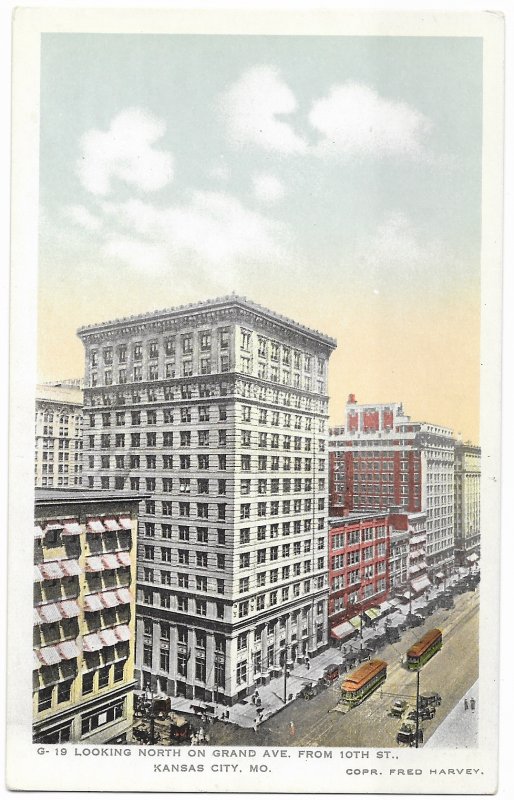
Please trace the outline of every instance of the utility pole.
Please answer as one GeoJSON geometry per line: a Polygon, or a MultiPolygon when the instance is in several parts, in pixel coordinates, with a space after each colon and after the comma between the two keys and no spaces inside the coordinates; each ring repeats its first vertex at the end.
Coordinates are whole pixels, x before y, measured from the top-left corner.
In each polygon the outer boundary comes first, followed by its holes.
{"type": "Polygon", "coordinates": [[[287,659],[288,647],[286,643],[284,654],[284,670],[283,675],[284,675],[283,698],[283,702],[285,705],[287,698],[287,659]]]}
{"type": "Polygon", "coordinates": [[[419,701],[420,679],[420,668],[418,668],[417,673],[416,699],[416,720],[415,747],[418,748],[419,744],[419,739],[418,741],[419,733],[419,701]]]}

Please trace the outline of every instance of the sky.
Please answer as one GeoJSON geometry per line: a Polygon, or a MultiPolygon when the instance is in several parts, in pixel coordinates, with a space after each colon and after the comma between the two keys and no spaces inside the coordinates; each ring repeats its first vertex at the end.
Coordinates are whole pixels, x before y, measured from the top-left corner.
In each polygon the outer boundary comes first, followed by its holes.
{"type": "Polygon", "coordinates": [[[353,392],[361,403],[400,401],[413,419],[447,425],[464,438],[479,442],[482,53],[480,39],[457,37],[270,36],[43,34],[41,67],[40,244],[38,331],[39,381],[80,376],[83,371],[83,348],[75,333],[81,325],[228,294],[233,291],[336,338],[339,344],[329,363],[330,421],[342,423],[347,395],[353,392]]]}

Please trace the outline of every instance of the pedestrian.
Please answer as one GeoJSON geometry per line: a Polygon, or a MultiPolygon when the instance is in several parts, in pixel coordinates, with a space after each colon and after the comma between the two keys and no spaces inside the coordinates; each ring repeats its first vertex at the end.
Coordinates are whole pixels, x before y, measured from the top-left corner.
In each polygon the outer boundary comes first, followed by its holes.
{"type": "Polygon", "coordinates": [[[306,666],[307,670],[310,670],[310,660],[308,657],[306,660],[306,666]]]}
{"type": "Polygon", "coordinates": [[[467,698],[465,698],[464,701],[464,710],[467,711],[469,706],[467,698]]]}
{"type": "Polygon", "coordinates": [[[198,733],[199,743],[203,743],[204,741],[204,730],[201,726],[198,733]]]}
{"type": "Polygon", "coordinates": [[[475,699],[473,698],[471,698],[470,703],[470,707],[473,712],[475,709],[475,704],[476,706],[475,699]]]}
{"type": "Polygon", "coordinates": [[[295,734],[295,725],[293,720],[291,720],[290,723],[289,727],[290,733],[291,738],[294,738],[295,734]]]}

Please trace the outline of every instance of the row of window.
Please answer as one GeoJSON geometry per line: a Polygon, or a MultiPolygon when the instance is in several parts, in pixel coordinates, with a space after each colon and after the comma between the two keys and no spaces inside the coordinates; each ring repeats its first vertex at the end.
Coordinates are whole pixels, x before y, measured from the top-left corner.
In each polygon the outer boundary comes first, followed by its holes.
{"type": "MultiPolygon", "coordinates": [[[[224,570],[227,563],[225,553],[212,554],[209,561],[208,556],[208,550],[194,551],[187,549],[175,549],[171,547],[162,546],[158,548],[154,545],[145,544],[140,546],[140,554],[146,561],[155,561],[157,555],[162,562],[171,563],[175,561],[180,565],[194,565],[201,568],[215,568],[224,570]]],[[[281,548],[277,545],[252,551],[239,554],[239,569],[250,568],[254,562],[258,564],[264,564],[267,560],[272,561],[298,555],[302,552],[302,542],[298,541],[291,544],[283,544],[281,548]]],[[[303,543],[303,553],[311,553],[311,539],[305,539],[303,543]]],[[[319,537],[318,542],[318,551],[324,547],[324,537],[319,537]]],[[[151,580],[150,573],[145,573],[145,580],[151,580]]],[[[358,563],[358,559],[354,561],[348,561],[347,563],[358,563]]],[[[318,569],[324,568],[318,562],[318,569]]]]}
{"type": "MultiPolygon", "coordinates": [[[[99,350],[93,348],[90,352],[90,363],[92,367],[98,366],[101,355],[104,365],[112,365],[115,356],[119,364],[126,364],[130,353],[133,361],[142,361],[145,350],[148,359],[158,359],[161,352],[166,357],[174,358],[178,344],[183,355],[191,354],[193,350],[194,333],[190,332],[183,334],[178,337],[174,335],[165,336],[161,344],[158,339],[152,339],[144,344],[141,340],[129,345],[123,343],[116,346],[107,346],[99,350]]],[[[198,341],[200,350],[207,351],[211,349],[212,339],[212,332],[207,330],[198,332],[198,341]]],[[[217,330],[217,341],[219,349],[224,350],[229,347],[230,331],[227,327],[217,330]]]]}

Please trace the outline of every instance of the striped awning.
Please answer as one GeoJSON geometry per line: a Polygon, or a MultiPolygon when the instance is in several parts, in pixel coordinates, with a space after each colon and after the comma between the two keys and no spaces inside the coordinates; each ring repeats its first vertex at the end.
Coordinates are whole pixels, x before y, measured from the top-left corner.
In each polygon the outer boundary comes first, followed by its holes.
{"type": "Polygon", "coordinates": [[[61,620],[63,615],[57,604],[53,603],[48,604],[44,605],[38,607],[38,611],[42,623],[53,623],[57,622],[61,620]]]}
{"type": "Polygon", "coordinates": [[[33,670],[38,670],[41,666],[41,662],[36,652],[34,650],[33,653],[33,670]]]}
{"type": "Polygon", "coordinates": [[[105,569],[117,569],[120,565],[116,553],[108,553],[101,556],[101,560],[103,565],[105,569]]]}
{"type": "Polygon", "coordinates": [[[43,538],[44,534],[42,527],[39,525],[35,525],[34,528],[34,537],[37,539],[43,538]]]}
{"type": "Polygon", "coordinates": [[[86,559],[86,572],[98,572],[103,570],[103,565],[102,560],[100,556],[88,556],[86,559]]]}
{"type": "Polygon", "coordinates": [[[104,607],[107,608],[112,608],[118,606],[120,602],[117,596],[117,591],[107,591],[100,593],[100,597],[104,607]]]}
{"type": "Polygon", "coordinates": [[[94,612],[102,610],[104,606],[101,600],[101,594],[91,594],[85,596],[84,601],[84,610],[90,612],[94,612]]]}
{"type": "Polygon", "coordinates": [[[131,637],[129,626],[124,624],[123,625],[119,625],[114,629],[117,639],[122,642],[129,641],[131,637]]]}
{"type": "Polygon", "coordinates": [[[378,618],[380,615],[380,609],[376,608],[369,608],[371,609],[367,609],[364,613],[368,618],[372,620],[378,618]]]}
{"type": "Polygon", "coordinates": [[[130,516],[120,516],[118,520],[120,527],[125,530],[130,530],[131,528],[132,522],[130,516]]]}
{"type": "Polygon", "coordinates": [[[117,520],[113,517],[107,517],[102,520],[106,530],[111,531],[118,531],[121,527],[117,520]]]}
{"type": "Polygon", "coordinates": [[[69,520],[64,522],[63,534],[68,535],[80,535],[81,531],[81,527],[77,520],[69,520]]]}
{"type": "Polygon", "coordinates": [[[92,518],[87,520],[87,531],[91,533],[95,533],[100,534],[105,532],[105,528],[101,520],[97,518],[92,518]]]}
{"type": "Polygon", "coordinates": [[[53,562],[48,562],[39,564],[39,569],[43,579],[54,580],[64,577],[64,572],[60,562],[57,561],[53,562]]]}
{"type": "Polygon", "coordinates": [[[98,635],[99,634],[88,634],[83,637],[83,648],[84,652],[95,652],[102,649],[103,645],[98,635]]]}
{"type": "Polygon", "coordinates": [[[82,574],[82,570],[79,564],[76,560],[71,559],[60,562],[62,568],[66,577],[78,576],[78,575],[82,574]]]}
{"type": "Polygon", "coordinates": [[[49,647],[44,647],[37,651],[38,658],[43,665],[48,666],[55,665],[61,661],[61,656],[58,650],[55,646],[47,646],[49,647]]]}
{"type": "Polygon", "coordinates": [[[42,582],[44,579],[42,574],[38,566],[34,564],[34,568],[33,577],[34,582],[42,582]]]}
{"type": "Polygon", "coordinates": [[[65,660],[69,660],[75,658],[77,658],[79,654],[79,650],[75,641],[73,640],[69,640],[58,644],[58,648],[59,652],[65,660]]]}
{"type": "Polygon", "coordinates": [[[344,622],[332,628],[331,633],[332,637],[342,640],[346,639],[355,634],[355,628],[348,622],[344,622]]]}
{"type": "Polygon", "coordinates": [[[362,622],[360,616],[355,616],[349,620],[350,624],[356,629],[360,629],[362,622]]]}
{"type": "Polygon", "coordinates": [[[130,566],[131,564],[131,560],[130,553],[126,551],[122,551],[117,553],[117,555],[118,561],[121,566],[130,566]]]}
{"type": "Polygon", "coordinates": [[[103,630],[99,631],[98,635],[103,645],[108,646],[113,646],[117,643],[118,639],[116,635],[115,630],[111,628],[108,628],[103,630]]]}
{"type": "Polygon", "coordinates": [[[431,585],[431,583],[427,575],[424,575],[411,581],[411,586],[414,592],[418,592],[422,591],[427,588],[431,585]]]}
{"type": "Polygon", "coordinates": [[[129,604],[132,599],[131,593],[128,588],[123,587],[116,590],[116,593],[120,604],[129,604]]]}
{"type": "Polygon", "coordinates": [[[51,520],[46,522],[45,529],[45,533],[51,530],[54,530],[63,529],[63,524],[61,521],[55,520],[51,520]]]}
{"type": "Polygon", "coordinates": [[[80,609],[78,604],[76,600],[70,599],[59,602],[59,606],[65,619],[76,618],[80,613],[80,609]]]}

